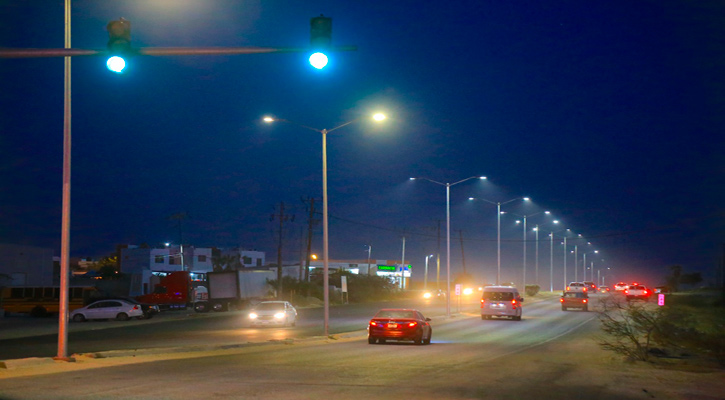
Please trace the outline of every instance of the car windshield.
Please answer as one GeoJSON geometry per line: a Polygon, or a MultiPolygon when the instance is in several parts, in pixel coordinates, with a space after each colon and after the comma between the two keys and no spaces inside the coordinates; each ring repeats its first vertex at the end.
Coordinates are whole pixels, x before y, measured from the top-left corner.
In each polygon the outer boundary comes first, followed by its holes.
{"type": "Polygon", "coordinates": [[[513,292],[505,292],[487,291],[489,292],[484,292],[483,296],[485,300],[502,301],[510,301],[514,299],[514,295],[513,292]]]}
{"type": "Polygon", "coordinates": [[[284,309],[284,304],[278,303],[260,303],[254,308],[257,310],[261,311],[282,310],[284,309]]]}
{"type": "Polygon", "coordinates": [[[374,318],[407,318],[411,319],[415,317],[413,311],[405,310],[381,310],[376,314],[374,318]]]}

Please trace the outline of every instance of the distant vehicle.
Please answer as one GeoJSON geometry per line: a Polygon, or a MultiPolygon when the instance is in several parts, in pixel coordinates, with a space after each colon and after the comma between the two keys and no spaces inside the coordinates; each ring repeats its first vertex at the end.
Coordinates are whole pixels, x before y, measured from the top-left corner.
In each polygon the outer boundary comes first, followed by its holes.
{"type": "Polygon", "coordinates": [[[571,282],[566,287],[565,292],[587,292],[588,290],[587,286],[582,282],[571,282]]]}
{"type": "MultiPolygon", "coordinates": [[[[60,286],[29,286],[27,287],[5,287],[0,290],[0,305],[6,313],[26,313],[37,318],[59,313],[60,295],[60,286]]],[[[88,303],[88,299],[97,293],[97,289],[92,286],[77,286],[68,288],[68,310],[72,311],[83,306],[88,303]]]]}
{"type": "Polygon", "coordinates": [[[630,285],[626,291],[624,292],[628,301],[638,299],[647,301],[652,294],[651,291],[647,289],[644,285],[638,285],[630,285]]]}
{"type": "Polygon", "coordinates": [[[666,294],[671,292],[670,287],[668,286],[657,286],[659,287],[655,287],[654,292],[656,294],[666,294]]]}
{"type": "Polygon", "coordinates": [[[419,311],[411,309],[381,309],[370,321],[368,327],[368,343],[373,344],[377,343],[384,344],[387,340],[404,341],[413,341],[416,345],[425,344],[430,344],[432,337],[432,328],[430,324],[431,319],[423,316],[419,311]]]}
{"type": "Polygon", "coordinates": [[[572,308],[580,309],[584,311],[588,311],[588,294],[584,292],[564,292],[560,299],[562,311],[566,311],[572,308]]]}
{"type": "Polygon", "coordinates": [[[442,290],[438,289],[438,290],[427,291],[423,293],[423,298],[427,300],[434,299],[445,299],[446,295],[446,293],[442,290]]]}
{"type": "Polygon", "coordinates": [[[614,290],[620,292],[627,290],[628,286],[629,285],[623,282],[620,282],[614,285],[614,290]]]}
{"type": "Polygon", "coordinates": [[[598,290],[600,294],[601,293],[609,293],[610,291],[610,290],[609,286],[603,285],[604,286],[599,286],[598,290]]]}
{"type": "Polygon", "coordinates": [[[133,318],[143,318],[143,311],[140,305],[121,300],[101,300],[92,303],[85,307],[79,308],[70,313],[70,319],[75,322],[83,322],[87,320],[104,319],[115,319],[120,321],[124,321],[133,318]]]}
{"type": "Polygon", "coordinates": [[[488,286],[483,289],[481,301],[481,320],[490,319],[495,316],[498,317],[508,317],[519,322],[522,318],[522,304],[524,300],[520,295],[517,289],[511,286],[488,286]]]}
{"type": "Polygon", "coordinates": [[[264,301],[255,305],[248,315],[252,326],[259,326],[263,325],[267,326],[271,325],[290,326],[296,326],[297,312],[291,303],[284,301],[264,301]]]}
{"type": "Polygon", "coordinates": [[[583,283],[585,284],[587,288],[589,293],[597,293],[597,286],[594,282],[590,281],[584,281],[583,283]]]}

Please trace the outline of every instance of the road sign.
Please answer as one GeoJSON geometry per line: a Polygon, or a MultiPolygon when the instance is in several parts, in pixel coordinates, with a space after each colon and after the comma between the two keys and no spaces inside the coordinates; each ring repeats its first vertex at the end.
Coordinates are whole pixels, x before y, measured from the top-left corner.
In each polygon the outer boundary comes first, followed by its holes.
{"type": "Polygon", "coordinates": [[[455,287],[455,295],[460,296],[461,294],[461,284],[456,284],[455,287]]]}
{"type": "Polygon", "coordinates": [[[664,306],[665,304],[665,295],[661,293],[659,294],[658,295],[658,305],[660,306],[664,306]]]}

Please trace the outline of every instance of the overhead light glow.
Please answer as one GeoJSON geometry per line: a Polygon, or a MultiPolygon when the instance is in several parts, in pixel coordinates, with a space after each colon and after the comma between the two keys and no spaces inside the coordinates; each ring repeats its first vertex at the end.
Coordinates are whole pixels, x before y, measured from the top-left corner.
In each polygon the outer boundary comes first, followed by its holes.
{"type": "Polygon", "coordinates": [[[386,117],[384,114],[380,113],[377,113],[373,115],[373,119],[376,121],[381,121],[387,118],[386,117]]]}
{"type": "Polygon", "coordinates": [[[107,68],[112,71],[118,73],[122,73],[125,68],[126,64],[125,60],[121,57],[117,56],[112,56],[114,57],[110,57],[107,61],[107,68]]]}
{"type": "Polygon", "coordinates": [[[318,52],[313,54],[312,54],[309,59],[310,64],[315,68],[317,69],[321,69],[325,67],[328,63],[328,58],[325,54],[318,52]]]}

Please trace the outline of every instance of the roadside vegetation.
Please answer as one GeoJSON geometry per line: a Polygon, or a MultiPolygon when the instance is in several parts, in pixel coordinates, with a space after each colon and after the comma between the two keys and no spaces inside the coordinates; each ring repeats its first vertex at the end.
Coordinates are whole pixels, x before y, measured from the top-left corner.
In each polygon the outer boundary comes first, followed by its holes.
{"type": "Polygon", "coordinates": [[[623,355],[632,360],[650,361],[669,360],[694,360],[716,362],[721,368],[725,366],[725,311],[719,292],[690,292],[667,295],[665,307],[652,302],[625,301],[617,296],[609,296],[601,301],[598,315],[603,333],[597,340],[602,348],[623,355]]]}

